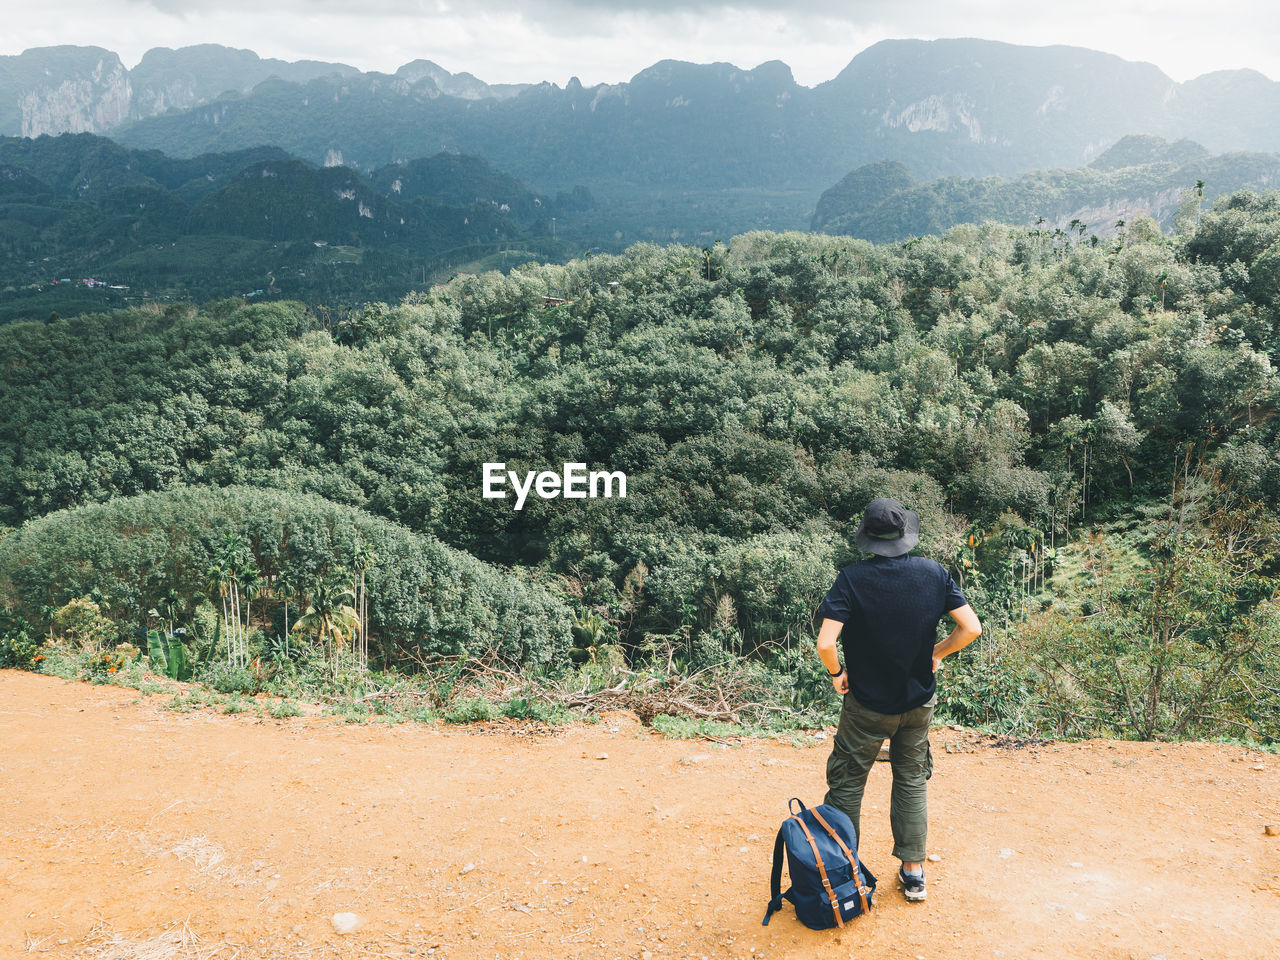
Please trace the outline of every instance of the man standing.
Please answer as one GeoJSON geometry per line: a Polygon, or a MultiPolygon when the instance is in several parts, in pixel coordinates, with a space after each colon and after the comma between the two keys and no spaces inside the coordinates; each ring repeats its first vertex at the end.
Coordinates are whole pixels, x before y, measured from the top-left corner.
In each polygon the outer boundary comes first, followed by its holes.
{"type": "Polygon", "coordinates": [[[933,770],[928,734],[936,699],[935,673],[941,660],[972,642],[981,632],[980,622],[945,568],[931,559],[906,555],[919,541],[919,516],[894,499],[878,498],[868,505],[855,539],[859,548],[874,555],[868,560],[847,565],[839,574],[818,612],[822,619],[816,649],[844,702],[827,770],[828,792],[824,799],[849,815],[861,839],[860,811],[866,780],[886,737],[892,770],[891,823],[895,856],[903,862],[898,875],[908,901],[923,901],[926,895],[923,865],[927,830],[926,783],[933,770]],[[957,622],[949,637],[935,646],[937,625],[947,613],[957,622]],[[844,668],[837,657],[837,637],[842,637],[844,668]]]}

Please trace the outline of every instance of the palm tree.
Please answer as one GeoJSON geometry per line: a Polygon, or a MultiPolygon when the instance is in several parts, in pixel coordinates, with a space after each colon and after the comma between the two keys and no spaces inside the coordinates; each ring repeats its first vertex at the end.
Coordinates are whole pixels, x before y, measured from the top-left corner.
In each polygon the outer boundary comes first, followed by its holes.
{"type": "Polygon", "coordinates": [[[241,574],[240,585],[243,591],[245,602],[245,628],[246,636],[252,625],[251,620],[251,605],[252,599],[262,593],[266,585],[259,569],[250,557],[249,561],[244,567],[241,574]]]}
{"type": "Polygon", "coordinates": [[[368,669],[368,615],[366,581],[366,572],[376,560],[376,556],[366,544],[361,543],[356,546],[354,555],[357,577],[354,585],[357,597],[356,611],[357,609],[358,646],[356,657],[360,669],[368,669]]]}
{"type": "Polygon", "coordinates": [[[218,555],[208,567],[206,571],[207,588],[211,593],[216,592],[219,598],[222,617],[223,634],[227,637],[227,648],[228,664],[232,663],[232,656],[233,642],[231,638],[231,619],[228,607],[229,587],[229,580],[227,572],[218,555]]]}
{"type": "Polygon", "coordinates": [[[300,593],[300,585],[295,574],[288,570],[283,570],[275,579],[275,592],[277,597],[283,601],[284,607],[284,633],[286,641],[286,649],[290,631],[289,622],[289,601],[300,593]]]}
{"type": "Polygon", "coordinates": [[[353,606],[354,598],[351,592],[338,582],[328,583],[322,581],[316,584],[311,593],[311,601],[304,615],[294,625],[293,632],[314,636],[331,668],[336,662],[337,653],[348,639],[354,636],[358,627],[358,615],[353,606]]]}
{"type": "Polygon", "coordinates": [[[248,663],[247,622],[251,613],[250,606],[253,592],[260,580],[260,573],[248,543],[237,534],[227,534],[207,572],[211,590],[217,590],[222,601],[223,616],[228,636],[228,664],[244,666],[248,663]],[[245,588],[246,600],[243,619],[241,613],[241,586],[245,588]]]}

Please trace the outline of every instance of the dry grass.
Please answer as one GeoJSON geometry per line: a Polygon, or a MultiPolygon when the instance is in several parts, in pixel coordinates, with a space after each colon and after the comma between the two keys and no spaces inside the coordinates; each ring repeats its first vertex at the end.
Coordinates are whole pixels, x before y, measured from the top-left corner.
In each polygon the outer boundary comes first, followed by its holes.
{"type": "Polygon", "coordinates": [[[620,709],[632,710],[648,726],[657,715],[685,716],[730,723],[741,723],[743,711],[765,711],[774,709],[752,699],[760,692],[747,677],[727,671],[704,670],[689,676],[682,676],[673,672],[663,677],[623,670],[616,672],[617,684],[604,688],[552,693],[551,699],[563,706],[586,713],[620,709]]]}
{"type": "Polygon", "coordinates": [[[226,860],[226,851],[221,845],[202,836],[186,837],[166,852],[174,856],[181,862],[188,862],[194,867],[197,873],[219,876],[226,872],[226,868],[220,867],[226,860]]]}
{"type": "Polygon", "coordinates": [[[495,657],[472,657],[444,665],[420,663],[425,671],[415,679],[420,686],[406,684],[369,693],[349,701],[360,705],[379,701],[392,711],[405,711],[424,704],[438,709],[460,700],[482,698],[499,704],[516,696],[588,715],[617,710],[631,710],[647,725],[660,714],[739,724],[748,716],[758,718],[770,712],[790,712],[767,702],[768,694],[757,678],[735,661],[689,673],[680,672],[668,656],[666,667],[637,672],[617,664],[554,679],[534,677],[509,669],[495,657]],[[448,684],[441,681],[444,674],[451,674],[448,684]]]}
{"type": "Polygon", "coordinates": [[[190,917],[171,923],[162,931],[149,937],[119,935],[107,922],[99,921],[84,940],[78,958],[82,960],[179,960],[234,960],[243,950],[243,946],[227,941],[208,943],[190,927],[190,917]]]}

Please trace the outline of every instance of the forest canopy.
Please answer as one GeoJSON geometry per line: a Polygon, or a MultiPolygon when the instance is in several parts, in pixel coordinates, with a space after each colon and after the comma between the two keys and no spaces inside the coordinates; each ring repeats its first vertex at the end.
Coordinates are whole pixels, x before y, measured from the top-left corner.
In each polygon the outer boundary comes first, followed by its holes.
{"type": "MultiPolygon", "coordinates": [[[[397,543],[438,541],[489,563],[555,576],[562,601],[536,597],[538,649],[555,649],[567,604],[636,656],[654,636],[682,636],[688,648],[774,656],[811,637],[813,611],[838,567],[857,556],[852,539],[863,505],[875,495],[894,495],[922,513],[923,551],[956,568],[974,605],[1013,622],[1041,609],[1030,602],[1064,563],[1057,550],[1083,528],[1135,530],[1161,513],[1191,458],[1237,501],[1274,514],[1280,502],[1275,406],[1280,248],[1280,194],[1244,193],[1217,202],[1183,238],[1169,239],[1148,219],[1120,226],[1108,241],[988,223],[890,245],[820,235],[749,233],[711,248],[638,245],[624,253],[458,278],[392,304],[325,312],[290,303],[184,305],[12,324],[0,330],[0,495],[6,524],[17,526],[61,510],[0,543],[9,596],[28,597],[22,558],[61,528],[124,529],[132,510],[251,517],[239,502],[284,505],[304,493],[312,511],[397,543]],[[522,511],[481,496],[481,465],[492,460],[524,473],[576,462],[628,473],[626,500],[530,500],[522,511]],[[137,495],[186,488],[173,502],[137,495]]],[[[386,640],[414,645],[417,627],[386,640]]],[[[499,594],[500,575],[474,574],[499,594]]],[[[463,562],[436,546],[442,564],[463,562]]]]}

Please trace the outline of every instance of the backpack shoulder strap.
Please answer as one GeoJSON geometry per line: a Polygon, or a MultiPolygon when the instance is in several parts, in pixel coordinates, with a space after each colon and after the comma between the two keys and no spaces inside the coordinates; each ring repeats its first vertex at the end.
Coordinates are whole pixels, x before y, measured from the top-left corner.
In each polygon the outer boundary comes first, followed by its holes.
{"type": "Polygon", "coordinates": [[[844,922],[840,912],[838,900],[826,871],[824,862],[819,852],[817,844],[806,823],[799,816],[793,816],[789,819],[795,820],[800,826],[814,854],[817,868],[825,891],[829,900],[837,926],[843,927],[844,922]]]}
{"type": "Polygon", "coordinates": [[[868,910],[867,895],[868,891],[862,879],[858,861],[856,855],[816,808],[810,811],[817,821],[832,838],[850,862],[853,879],[857,885],[861,901],[862,909],[864,913],[868,910]]]}
{"type": "Polygon", "coordinates": [[[771,896],[762,925],[768,925],[772,914],[782,909],[781,878],[785,842],[783,832],[780,828],[775,841],[770,884],[770,892],[771,896]]]}

